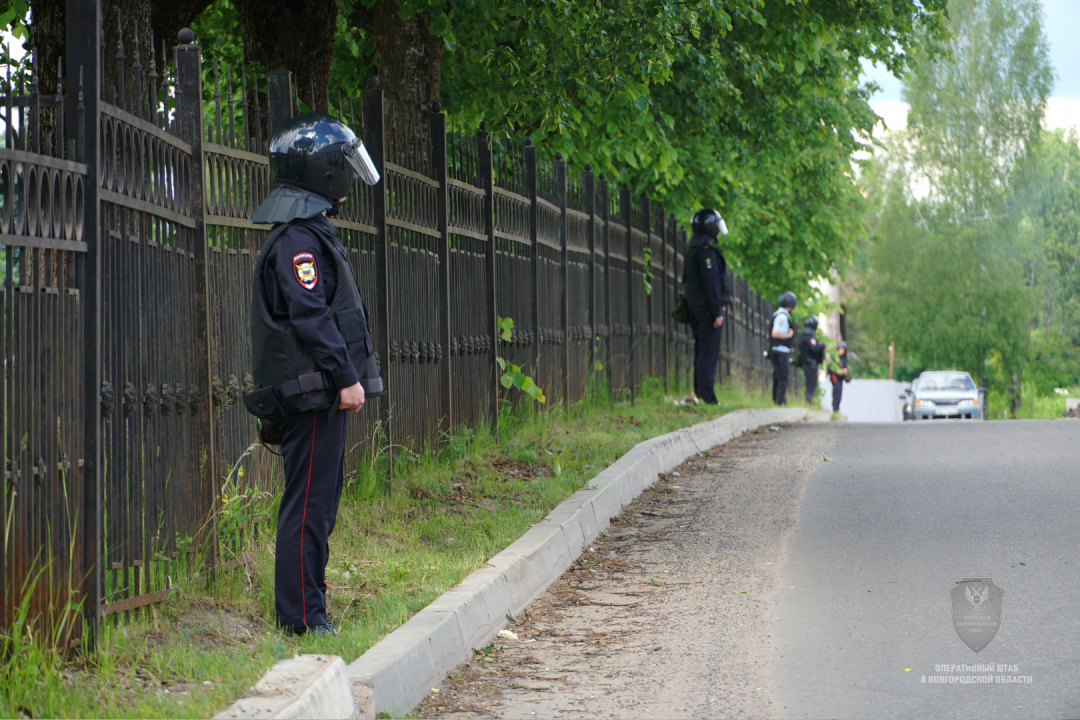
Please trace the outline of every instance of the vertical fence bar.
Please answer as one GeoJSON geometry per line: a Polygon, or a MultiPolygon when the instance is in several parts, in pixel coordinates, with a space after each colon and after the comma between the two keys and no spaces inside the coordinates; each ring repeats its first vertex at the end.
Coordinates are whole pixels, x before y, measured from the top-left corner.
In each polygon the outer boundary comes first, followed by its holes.
{"type": "MultiPolygon", "coordinates": [[[[364,144],[381,179],[378,185],[371,188],[373,197],[372,224],[376,230],[374,243],[376,292],[375,313],[377,342],[376,349],[382,374],[389,380],[390,366],[390,314],[391,300],[389,290],[388,236],[386,226],[387,193],[386,188],[384,102],[383,90],[378,87],[378,78],[373,76],[368,79],[363,98],[364,144]]],[[[394,390],[388,381],[387,390],[380,403],[379,421],[384,431],[388,462],[388,473],[386,483],[386,493],[391,491],[394,474],[394,462],[391,405],[394,390]]]]}
{"type": "MultiPolygon", "coordinates": [[[[202,491],[209,493],[210,507],[216,510],[220,501],[215,490],[214,476],[216,465],[213,419],[214,410],[210,395],[213,375],[210,336],[210,274],[209,245],[205,220],[204,160],[203,147],[205,135],[203,125],[201,49],[194,43],[194,33],[184,28],[179,34],[180,45],[175,48],[174,64],[180,96],[176,110],[178,122],[192,148],[192,172],[190,172],[191,216],[196,223],[193,233],[194,312],[192,332],[192,353],[195,359],[196,385],[208,392],[205,408],[200,407],[193,409],[199,420],[195,423],[196,443],[207,459],[202,465],[202,491]]],[[[208,559],[211,574],[216,570],[218,555],[217,522],[210,525],[210,551],[208,559]]]]}
{"type": "Polygon", "coordinates": [[[97,178],[100,159],[100,127],[101,65],[98,58],[101,44],[101,0],[67,0],[67,73],[69,78],[80,78],[76,103],[67,103],[68,125],[78,133],[77,159],[88,166],[84,188],[83,238],[88,250],[82,257],[84,270],[80,289],[80,302],[83,308],[83,384],[84,402],[81,482],[83,495],[82,519],[83,541],[83,615],[91,641],[96,641],[100,627],[102,591],[102,559],[103,486],[101,400],[102,374],[101,346],[102,340],[101,275],[101,221],[97,178]]]}
{"type": "MultiPolygon", "coordinates": [[[[659,291],[660,318],[655,323],[662,328],[660,337],[661,369],[665,394],[669,393],[669,382],[668,331],[670,318],[669,299],[667,238],[666,229],[667,225],[664,205],[660,204],[657,208],[658,219],[654,224],[658,231],[657,235],[660,240],[660,248],[658,248],[660,256],[659,291]]],[[[653,292],[657,293],[657,288],[654,287],[653,292]]]]}
{"type": "Polygon", "coordinates": [[[499,417],[500,369],[498,365],[500,338],[498,328],[497,283],[497,258],[495,245],[493,160],[490,134],[486,131],[487,123],[483,121],[476,136],[479,181],[484,192],[483,219],[484,232],[487,240],[485,250],[485,273],[488,290],[486,300],[486,322],[493,342],[490,367],[490,402],[488,410],[495,435],[499,436],[499,417]]]}
{"type": "MultiPolygon", "coordinates": [[[[667,293],[670,297],[666,300],[674,304],[683,293],[683,278],[678,270],[678,246],[675,240],[675,216],[670,216],[667,220],[667,224],[664,228],[664,243],[669,249],[667,257],[671,263],[672,273],[672,284],[671,288],[667,293]]],[[[671,323],[671,339],[669,343],[672,349],[672,366],[675,377],[675,384],[679,385],[683,381],[679,376],[679,335],[681,330],[674,319],[671,323]]]]}
{"type": "Polygon", "coordinates": [[[540,321],[540,258],[538,232],[539,211],[537,197],[537,154],[531,138],[526,138],[523,150],[526,192],[530,203],[528,232],[532,250],[531,264],[532,286],[532,296],[531,300],[532,310],[531,326],[533,334],[533,363],[532,373],[538,383],[542,382],[540,373],[541,351],[542,347],[540,321]]]}
{"type": "Polygon", "coordinates": [[[636,339],[635,327],[634,300],[633,256],[633,238],[632,201],[629,186],[623,182],[620,191],[620,208],[621,220],[625,225],[626,232],[625,243],[625,249],[627,273],[627,295],[625,299],[627,306],[628,345],[626,376],[626,380],[630,394],[631,405],[636,401],[636,364],[634,360],[634,347],[636,339]]]}
{"type": "MultiPolygon", "coordinates": [[[[648,275],[651,271],[652,233],[653,226],[652,203],[648,195],[643,193],[641,199],[642,222],[644,231],[642,267],[643,283],[648,281],[648,275]],[[650,253],[647,259],[644,253],[644,247],[649,246],[650,253]]],[[[655,376],[656,372],[654,346],[652,339],[652,329],[655,318],[653,316],[653,304],[650,297],[646,295],[644,304],[646,316],[640,323],[647,346],[644,350],[647,352],[647,357],[643,359],[647,366],[647,371],[642,373],[642,379],[646,374],[655,376]]],[[[637,290],[644,293],[644,285],[637,290]]]]}
{"type": "Polygon", "coordinates": [[[603,308],[604,322],[607,331],[605,345],[605,363],[609,394],[615,399],[615,390],[613,381],[612,358],[612,337],[614,330],[612,322],[612,296],[611,247],[609,227],[611,222],[610,215],[610,185],[603,172],[600,176],[601,196],[601,211],[603,219],[605,278],[605,290],[603,308]]]}
{"type": "Polygon", "coordinates": [[[567,187],[566,164],[561,153],[557,153],[553,168],[556,197],[556,203],[559,209],[560,271],[562,276],[561,315],[563,383],[564,401],[569,408],[571,397],[569,310],[567,228],[567,187]]]}
{"type": "Polygon", "coordinates": [[[436,228],[440,235],[437,247],[438,269],[438,297],[437,301],[440,325],[439,341],[444,349],[439,370],[442,431],[448,436],[453,429],[452,378],[451,368],[453,355],[449,351],[451,346],[450,257],[450,237],[448,221],[448,175],[446,118],[439,103],[433,103],[429,117],[431,140],[431,160],[434,178],[439,183],[436,205],[436,228]]]}
{"type": "Polygon", "coordinates": [[[597,281],[597,266],[595,254],[596,238],[595,218],[596,219],[595,175],[590,164],[586,164],[581,177],[581,184],[583,196],[583,211],[589,216],[586,228],[586,243],[588,251],[587,277],[588,281],[588,323],[589,331],[587,338],[588,343],[586,372],[591,376],[594,382],[590,383],[587,389],[595,392],[596,370],[595,372],[596,356],[595,349],[598,323],[596,289],[597,281]]]}

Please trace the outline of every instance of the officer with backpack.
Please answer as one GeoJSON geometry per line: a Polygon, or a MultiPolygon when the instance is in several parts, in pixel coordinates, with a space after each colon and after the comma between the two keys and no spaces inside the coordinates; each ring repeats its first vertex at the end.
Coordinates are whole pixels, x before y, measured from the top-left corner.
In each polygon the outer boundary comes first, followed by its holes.
{"type": "Polygon", "coordinates": [[[773,400],[778,405],[784,405],[786,401],[786,391],[790,373],[790,357],[794,342],[795,331],[791,326],[790,314],[797,301],[795,294],[791,290],[781,294],[777,301],[778,309],[772,314],[770,329],[770,335],[772,342],[770,357],[773,367],[773,400]]]}
{"type": "Polygon", "coordinates": [[[325,573],[329,553],[328,538],[333,530],[343,485],[343,464],[347,411],[357,413],[368,398],[383,393],[366,309],[343,247],[326,216],[335,216],[357,177],[372,185],[380,178],[363,145],[348,126],[329,116],[310,112],[288,121],[272,138],[269,153],[273,190],[255,213],[252,222],[272,225],[255,266],[251,313],[253,391],[245,395],[245,405],[259,420],[259,436],[266,444],[280,444],[286,478],[278,516],[275,565],[275,602],[278,624],[287,634],[338,634],[327,615],[325,573]]]}
{"type": "Polygon", "coordinates": [[[688,253],[684,262],[683,290],[695,343],[694,390],[698,398],[706,404],[719,404],[714,388],[722,334],[721,329],[724,318],[723,305],[730,303],[726,283],[726,262],[722,253],[714,244],[720,235],[728,233],[726,224],[717,210],[701,209],[694,214],[691,221],[692,235],[688,243],[688,253]]]}
{"type": "Polygon", "coordinates": [[[809,315],[804,321],[802,330],[799,337],[799,356],[804,375],[805,385],[805,397],[807,404],[811,403],[816,392],[818,383],[818,367],[824,360],[825,345],[816,339],[816,331],[818,327],[818,317],[809,315]]]}

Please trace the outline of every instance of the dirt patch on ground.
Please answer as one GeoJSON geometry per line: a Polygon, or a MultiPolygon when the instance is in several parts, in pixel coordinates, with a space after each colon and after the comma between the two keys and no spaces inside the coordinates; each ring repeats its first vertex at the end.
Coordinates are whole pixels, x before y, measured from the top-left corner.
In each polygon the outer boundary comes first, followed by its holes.
{"type": "Polygon", "coordinates": [[[457,669],[418,708],[421,717],[570,717],[585,715],[618,718],[663,717],[775,717],[778,711],[770,696],[766,664],[770,650],[771,594],[780,590],[774,568],[782,562],[785,537],[794,530],[804,478],[835,442],[835,424],[764,427],[690,460],[641,495],[554,585],[507,628],[517,637],[501,637],[457,669]]]}
{"type": "Polygon", "coordinates": [[[216,604],[206,600],[198,600],[195,605],[181,614],[175,621],[171,632],[181,634],[187,640],[201,649],[212,649],[230,646],[254,644],[256,637],[265,632],[266,625],[261,619],[237,612],[226,605],[216,604]]]}

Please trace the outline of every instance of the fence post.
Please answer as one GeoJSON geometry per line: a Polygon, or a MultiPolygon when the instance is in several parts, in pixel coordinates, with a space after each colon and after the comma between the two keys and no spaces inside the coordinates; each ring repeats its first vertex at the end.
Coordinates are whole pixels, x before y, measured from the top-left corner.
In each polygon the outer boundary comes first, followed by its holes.
{"type": "Polygon", "coordinates": [[[375,296],[376,350],[379,363],[387,383],[387,391],[379,400],[379,422],[384,429],[388,466],[385,491],[389,494],[393,484],[394,466],[391,403],[394,391],[391,379],[389,324],[391,299],[389,295],[388,260],[388,239],[386,225],[386,187],[384,113],[384,102],[383,91],[378,88],[378,77],[372,76],[367,79],[367,88],[363,93],[364,145],[381,179],[372,189],[373,201],[372,224],[375,229],[374,249],[375,269],[375,296]]]}
{"type": "MultiPolygon", "coordinates": [[[[648,195],[643,192],[640,199],[644,236],[643,242],[642,271],[642,285],[638,290],[644,294],[644,283],[649,281],[648,275],[651,271],[651,259],[652,245],[651,241],[652,217],[652,205],[648,195]],[[649,259],[647,262],[644,250],[647,246],[649,250],[649,259]]],[[[644,301],[645,316],[639,324],[646,347],[643,350],[643,355],[648,354],[643,359],[647,369],[641,373],[642,380],[646,375],[655,375],[655,359],[652,338],[653,311],[651,293],[645,294],[644,301]]]]}
{"type": "Polygon", "coordinates": [[[536,149],[531,138],[526,138],[523,150],[526,192],[530,204],[528,234],[532,249],[532,303],[532,313],[531,324],[533,336],[533,352],[534,364],[532,372],[538,385],[543,383],[540,372],[541,346],[541,338],[539,302],[540,266],[538,234],[537,167],[536,149]]]}
{"type": "Polygon", "coordinates": [[[588,323],[589,331],[587,335],[588,346],[587,351],[587,374],[591,374],[593,382],[589,383],[587,390],[595,391],[596,374],[595,369],[596,359],[595,347],[597,332],[596,271],[597,271],[595,253],[596,240],[595,221],[596,216],[595,175],[592,170],[591,164],[586,164],[582,176],[583,210],[588,216],[588,223],[586,229],[586,242],[588,250],[588,323]]]}
{"type": "Polygon", "coordinates": [[[436,206],[436,227],[440,235],[437,248],[438,268],[438,293],[437,302],[440,325],[439,341],[444,349],[439,369],[441,414],[443,430],[447,439],[453,428],[452,379],[451,331],[450,238],[448,223],[448,179],[446,129],[446,116],[442,113],[441,103],[432,103],[430,118],[431,156],[434,178],[439,184],[438,196],[436,206]]]}
{"type": "Polygon", "coordinates": [[[612,399],[615,399],[612,371],[612,335],[614,331],[612,324],[612,292],[609,225],[610,221],[610,185],[605,176],[602,172],[600,176],[601,202],[601,209],[603,224],[604,264],[605,270],[604,315],[604,323],[606,331],[605,346],[605,357],[606,373],[609,389],[612,399]]]}
{"type": "MultiPolygon", "coordinates": [[[[665,269],[670,262],[672,278],[668,302],[677,302],[676,298],[681,294],[681,279],[678,272],[676,238],[676,228],[674,216],[669,216],[665,224],[664,233],[667,256],[665,269]]],[[[677,386],[679,382],[679,335],[680,329],[675,321],[670,318],[670,309],[665,317],[670,329],[665,346],[673,351],[673,373],[677,386]]]]}
{"type": "Polygon", "coordinates": [[[66,26],[68,95],[66,124],[79,139],[76,159],[88,167],[83,187],[84,195],[83,240],[88,247],[82,258],[84,270],[79,301],[83,308],[84,359],[83,370],[83,441],[81,466],[83,533],[82,543],[84,572],[82,584],[83,614],[91,640],[95,642],[100,628],[102,591],[101,580],[103,496],[101,401],[102,374],[101,355],[102,333],[100,227],[100,211],[97,180],[100,157],[99,100],[101,96],[101,65],[99,61],[101,0],[68,0],[66,26]]]}
{"type": "Polygon", "coordinates": [[[268,142],[279,128],[292,117],[292,106],[291,73],[286,70],[274,70],[267,73],[267,85],[269,132],[268,142]]]}
{"type": "MultiPolygon", "coordinates": [[[[660,336],[661,370],[663,377],[663,385],[665,394],[669,393],[668,362],[668,329],[670,317],[668,305],[669,300],[666,227],[666,217],[664,205],[660,204],[657,208],[658,219],[654,226],[660,230],[656,233],[660,240],[660,253],[659,294],[660,317],[654,325],[654,335],[658,324],[662,328],[660,336]]],[[[657,292],[658,288],[654,287],[653,292],[657,292]]]]}
{"type": "Polygon", "coordinates": [[[561,349],[563,369],[563,385],[564,401],[568,408],[571,400],[570,385],[570,369],[569,314],[567,228],[566,210],[567,206],[567,191],[566,164],[561,153],[556,153],[553,167],[557,205],[559,209],[560,262],[562,282],[561,305],[561,349]]]}
{"type": "MultiPolygon", "coordinates": [[[[193,230],[193,271],[195,279],[195,294],[193,326],[193,355],[197,358],[196,385],[205,389],[207,399],[205,412],[199,407],[195,431],[199,444],[206,454],[202,479],[203,491],[209,495],[210,506],[216,510],[219,502],[214,480],[216,465],[213,420],[213,404],[211,399],[212,351],[210,340],[209,276],[208,238],[204,217],[205,207],[203,145],[204,141],[203,122],[201,48],[194,44],[194,34],[186,28],[177,35],[180,43],[173,51],[178,95],[176,118],[186,140],[192,147],[192,170],[190,174],[191,216],[197,224],[193,230]]],[[[218,547],[217,522],[209,526],[208,572],[212,579],[217,568],[218,547]]]]}
{"type": "Polygon", "coordinates": [[[489,410],[493,431],[497,439],[499,435],[499,419],[500,369],[498,363],[500,340],[498,325],[497,286],[497,257],[495,244],[493,163],[490,134],[486,131],[487,121],[482,121],[477,136],[478,175],[484,194],[483,217],[484,232],[487,240],[485,248],[485,276],[487,288],[487,320],[492,339],[490,395],[490,405],[489,410]]]}
{"type": "Polygon", "coordinates": [[[628,351],[626,375],[630,393],[631,405],[636,401],[636,365],[634,361],[635,347],[635,336],[634,325],[636,320],[634,312],[634,282],[632,199],[628,184],[623,183],[620,190],[620,213],[626,229],[625,250],[627,261],[627,295],[626,299],[628,311],[627,323],[628,339],[628,351]]]}

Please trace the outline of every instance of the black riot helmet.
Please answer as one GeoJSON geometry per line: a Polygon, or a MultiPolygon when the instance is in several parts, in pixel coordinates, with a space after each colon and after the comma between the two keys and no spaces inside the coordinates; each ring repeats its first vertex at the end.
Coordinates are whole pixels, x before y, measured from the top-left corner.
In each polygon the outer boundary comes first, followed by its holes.
{"type": "Polygon", "coordinates": [[[797,303],[797,299],[794,293],[790,291],[786,291],[778,297],[777,304],[780,307],[791,309],[795,307],[797,303]]]}
{"type": "Polygon", "coordinates": [[[297,187],[334,201],[347,196],[353,184],[354,175],[360,177],[366,184],[373,185],[379,181],[379,175],[362,143],[348,126],[331,116],[319,113],[306,113],[293,118],[276,132],[270,143],[269,151],[271,176],[274,183],[297,187]]]}
{"type": "Polygon", "coordinates": [[[715,240],[722,234],[728,234],[728,230],[725,222],[719,212],[712,209],[701,209],[694,214],[691,221],[691,225],[693,233],[710,237],[715,240]]]}
{"type": "Polygon", "coordinates": [[[809,330],[816,331],[819,323],[818,318],[812,315],[805,318],[803,322],[804,327],[808,328],[809,330]]]}

